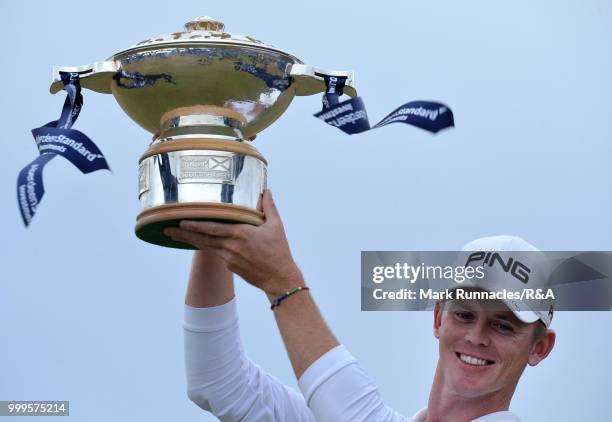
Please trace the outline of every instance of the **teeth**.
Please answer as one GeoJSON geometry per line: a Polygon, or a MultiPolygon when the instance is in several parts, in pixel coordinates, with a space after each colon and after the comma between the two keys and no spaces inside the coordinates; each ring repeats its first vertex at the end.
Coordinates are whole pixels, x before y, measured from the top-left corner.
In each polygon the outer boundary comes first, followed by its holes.
{"type": "Polygon", "coordinates": [[[462,361],[472,365],[483,366],[487,364],[486,360],[479,359],[468,355],[462,354],[458,355],[462,361]]]}

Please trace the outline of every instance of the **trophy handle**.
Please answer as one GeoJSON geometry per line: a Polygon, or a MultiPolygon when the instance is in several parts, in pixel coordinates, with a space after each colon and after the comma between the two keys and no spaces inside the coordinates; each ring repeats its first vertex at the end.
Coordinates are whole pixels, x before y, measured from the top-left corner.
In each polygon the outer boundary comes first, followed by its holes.
{"type": "Polygon", "coordinates": [[[50,88],[50,92],[54,94],[62,90],[64,86],[60,76],[60,72],[78,72],[81,86],[100,93],[111,94],[111,82],[114,75],[121,70],[119,62],[113,61],[105,61],[101,62],[97,62],[91,65],[81,66],[53,66],[52,75],[52,82],[50,88]]]}
{"type": "Polygon", "coordinates": [[[296,96],[304,96],[324,92],[326,88],[324,76],[338,76],[347,78],[344,88],[344,93],[352,97],[357,96],[354,79],[354,72],[350,71],[335,71],[319,69],[307,65],[299,64],[290,64],[289,74],[293,79],[296,86],[296,96]]]}

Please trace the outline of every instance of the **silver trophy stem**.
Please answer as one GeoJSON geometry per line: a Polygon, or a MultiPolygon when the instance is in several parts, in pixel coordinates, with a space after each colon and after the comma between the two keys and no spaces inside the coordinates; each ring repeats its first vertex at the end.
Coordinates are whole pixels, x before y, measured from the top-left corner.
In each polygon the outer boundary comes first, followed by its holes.
{"type": "Polygon", "coordinates": [[[178,115],[162,120],[160,138],[166,139],[182,137],[185,135],[215,135],[230,138],[245,139],[242,130],[245,123],[233,117],[213,114],[192,114],[190,115],[178,115]]]}

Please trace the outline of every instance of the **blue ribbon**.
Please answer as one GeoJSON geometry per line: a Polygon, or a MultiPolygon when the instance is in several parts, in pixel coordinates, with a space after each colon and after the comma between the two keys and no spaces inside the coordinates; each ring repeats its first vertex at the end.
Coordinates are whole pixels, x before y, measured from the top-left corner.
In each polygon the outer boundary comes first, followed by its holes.
{"type": "Polygon", "coordinates": [[[454,127],[454,119],[452,111],[447,105],[438,102],[426,101],[414,101],[406,103],[396,109],[371,128],[363,101],[359,96],[340,102],[339,98],[343,93],[346,77],[324,76],[327,89],[323,96],[323,110],[313,115],[318,118],[348,134],[356,134],[397,122],[409,124],[434,133],[447,128],[454,127]]]}
{"type": "Polygon", "coordinates": [[[71,128],[80,113],[83,103],[78,73],[59,72],[67,95],[60,118],[41,127],[32,130],[40,155],[20,171],[17,181],[17,199],[23,221],[27,227],[30,223],[44,194],[44,189],[42,173],[45,165],[57,155],[61,155],[73,164],[84,174],[103,169],[110,169],[103,154],[91,139],[81,132],[71,128]]]}

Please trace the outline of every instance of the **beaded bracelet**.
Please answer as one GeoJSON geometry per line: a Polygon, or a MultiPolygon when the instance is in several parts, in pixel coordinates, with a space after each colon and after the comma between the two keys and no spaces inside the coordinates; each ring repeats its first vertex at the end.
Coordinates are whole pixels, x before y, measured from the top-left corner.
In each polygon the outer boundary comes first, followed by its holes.
{"type": "Polygon", "coordinates": [[[276,298],[272,304],[270,308],[272,310],[276,307],[280,305],[281,302],[290,296],[294,294],[303,290],[309,290],[309,287],[304,286],[300,286],[292,289],[284,293],[276,298]]]}

